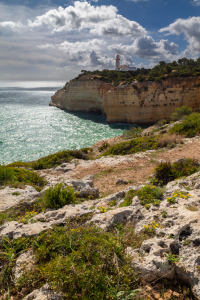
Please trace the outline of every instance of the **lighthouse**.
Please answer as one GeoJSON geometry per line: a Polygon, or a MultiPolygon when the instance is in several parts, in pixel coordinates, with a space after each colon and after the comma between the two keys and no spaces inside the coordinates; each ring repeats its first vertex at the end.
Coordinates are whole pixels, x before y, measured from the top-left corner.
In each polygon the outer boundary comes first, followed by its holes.
{"type": "Polygon", "coordinates": [[[116,70],[120,70],[120,59],[119,55],[116,55],[116,70]]]}

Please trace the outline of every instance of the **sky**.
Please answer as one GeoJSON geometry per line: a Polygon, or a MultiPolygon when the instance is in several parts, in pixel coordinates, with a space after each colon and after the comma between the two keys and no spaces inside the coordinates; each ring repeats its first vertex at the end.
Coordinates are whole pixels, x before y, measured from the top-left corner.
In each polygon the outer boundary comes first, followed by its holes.
{"type": "Polygon", "coordinates": [[[200,0],[81,0],[77,1],[67,0],[0,0],[0,80],[42,80],[67,81],[80,74],[81,70],[90,70],[115,69],[115,58],[118,53],[121,59],[121,64],[126,64],[130,66],[151,68],[161,61],[170,62],[183,57],[197,59],[200,55],[200,0]]]}

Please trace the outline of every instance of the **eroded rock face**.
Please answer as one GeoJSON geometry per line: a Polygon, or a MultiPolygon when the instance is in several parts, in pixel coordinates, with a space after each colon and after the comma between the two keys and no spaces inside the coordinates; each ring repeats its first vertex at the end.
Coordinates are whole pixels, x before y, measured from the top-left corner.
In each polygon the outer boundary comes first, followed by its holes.
{"type": "Polygon", "coordinates": [[[125,224],[129,222],[130,223],[135,224],[139,221],[138,220],[143,218],[143,216],[140,210],[133,210],[132,208],[128,207],[121,207],[123,208],[119,208],[112,210],[111,210],[105,213],[95,214],[94,216],[89,223],[91,223],[91,222],[95,225],[99,227],[103,230],[105,230],[109,228],[114,224],[120,223],[125,224]]]}
{"type": "Polygon", "coordinates": [[[116,87],[97,79],[94,80],[87,76],[83,76],[77,80],[72,80],[66,84],[64,88],[56,92],[52,99],[51,105],[71,111],[100,111],[106,116],[109,123],[120,122],[139,124],[155,123],[159,120],[164,119],[169,120],[170,116],[175,110],[175,108],[184,105],[191,107],[195,110],[199,108],[200,88],[200,77],[179,78],[175,78],[163,80],[162,83],[154,82],[146,82],[140,83],[136,81],[129,85],[123,85],[116,87]]]}
{"type": "Polygon", "coordinates": [[[73,187],[75,192],[78,192],[78,196],[81,197],[86,197],[91,196],[95,198],[97,198],[99,195],[99,188],[93,187],[93,179],[89,178],[90,179],[86,178],[87,179],[79,180],[65,180],[64,183],[69,186],[71,186],[73,187]]]}
{"type": "Polygon", "coordinates": [[[11,188],[8,186],[7,185],[4,189],[0,189],[0,211],[3,211],[15,205],[24,199],[29,200],[36,198],[39,194],[35,188],[31,186],[27,185],[26,185],[24,189],[16,188],[11,188]]]}
{"type": "Polygon", "coordinates": [[[22,237],[27,237],[39,235],[41,232],[51,228],[51,224],[49,223],[40,223],[42,222],[24,224],[16,221],[10,221],[12,222],[7,222],[0,226],[0,236],[4,236],[9,238],[10,239],[16,239],[22,237]]]}

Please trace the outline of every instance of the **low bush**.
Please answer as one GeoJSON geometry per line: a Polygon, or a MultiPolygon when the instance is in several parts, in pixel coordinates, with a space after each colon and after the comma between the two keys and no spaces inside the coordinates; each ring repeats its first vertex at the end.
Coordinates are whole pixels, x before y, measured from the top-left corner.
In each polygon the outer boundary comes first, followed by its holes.
{"type": "Polygon", "coordinates": [[[167,121],[164,119],[162,120],[161,120],[157,122],[156,126],[160,129],[165,125],[166,125],[167,121]]]}
{"type": "Polygon", "coordinates": [[[162,183],[164,185],[168,183],[169,182],[181,177],[188,176],[200,170],[200,165],[198,161],[194,159],[182,159],[174,163],[167,162],[161,163],[155,168],[154,180],[153,178],[153,180],[154,184],[158,184],[162,183]]]}
{"type": "Polygon", "coordinates": [[[88,159],[88,155],[80,150],[65,150],[54,154],[49,155],[45,157],[41,158],[34,162],[30,163],[30,166],[35,170],[51,168],[55,166],[59,165],[65,162],[69,162],[72,158],[83,159],[88,159]]]}
{"type": "Polygon", "coordinates": [[[68,186],[64,187],[62,183],[58,183],[55,187],[50,187],[45,193],[43,199],[44,197],[44,204],[46,208],[49,208],[58,209],[68,204],[72,204],[76,203],[76,197],[74,193],[74,189],[72,187],[68,186]]]}
{"type": "Polygon", "coordinates": [[[119,143],[111,147],[102,154],[103,156],[112,155],[118,155],[133,154],[142,151],[144,151],[152,149],[157,149],[158,147],[158,138],[157,136],[155,137],[141,137],[134,139],[130,141],[119,143]]]}
{"type": "Polygon", "coordinates": [[[100,152],[108,148],[109,147],[109,143],[108,142],[104,142],[98,149],[100,152]]]}
{"type": "Polygon", "coordinates": [[[176,108],[175,111],[170,117],[172,121],[176,121],[184,118],[192,113],[192,108],[185,106],[181,106],[180,108],[176,108]]]}
{"type": "Polygon", "coordinates": [[[16,168],[5,166],[0,165],[0,185],[4,185],[6,184],[11,185],[15,187],[22,186],[26,184],[34,186],[37,190],[39,190],[45,186],[47,182],[41,177],[36,173],[30,170],[28,170],[21,168],[16,168]]]}
{"type": "Polygon", "coordinates": [[[181,136],[174,134],[172,135],[166,134],[164,135],[159,137],[158,142],[158,146],[159,148],[168,147],[172,148],[176,146],[176,144],[182,144],[183,142],[183,138],[181,136]]]}
{"type": "Polygon", "coordinates": [[[140,137],[142,132],[142,128],[140,127],[131,127],[130,129],[123,132],[123,134],[125,137],[132,138],[140,137]]]}
{"type": "Polygon", "coordinates": [[[176,124],[170,129],[170,133],[173,134],[178,134],[187,137],[192,137],[199,134],[200,132],[200,113],[196,112],[195,112],[185,118],[180,124],[176,124]]]}
{"type": "Polygon", "coordinates": [[[137,192],[138,198],[140,199],[140,203],[145,206],[146,205],[151,204],[156,205],[156,206],[160,204],[160,199],[162,198],[164,191],[164,189],[159,187],[154,186],[146,185],[137,192]]]}
{"type": "Polygon", "coordinates": [[[5,165],[0,165],[0,185],[2,185],[6,183],[7,182],[13,181],[16,180],[15,174],[12,168],[4,166],[5,165]]]}
{"type": "Polygon", "coordinates": [[[88,157],[87,153],[92,150],[89,148],[85,148],[81,150],[65,150],[46,156],[39,159],[35,161],[29,162],[20,162],[22,161],[14,162],[12,163],[7,165],[7,167],[29,168],[36,170],[46,169],[54,167],[59,165],[63,163],[67,163],[68,162],[74,158],[87,160],[89,158],[88,157]]]}
{"type": "Polygon", "coordinates": [[[130,206],[132,202],[133,196],[134,198],[135,192],[132,190],[131,190],[127,192],[125,196],[125,200],[119,205],[119,207],[123,207],[130,206]]]}

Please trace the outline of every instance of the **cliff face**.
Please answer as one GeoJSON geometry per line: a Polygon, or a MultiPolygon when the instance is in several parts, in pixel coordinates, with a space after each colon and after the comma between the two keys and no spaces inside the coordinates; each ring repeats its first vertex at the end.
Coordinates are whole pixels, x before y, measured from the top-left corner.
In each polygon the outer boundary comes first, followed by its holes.
{"type": "Polygon", "coordinates": [[[85,78],[84,76],[77,80],[72,80],[66,84],[64,88],[56,92],[52,99],[51,105],[71,111],[101,112],[106,116],[109,123],[120,122],[140,124],[151,124],[163,119],[169,119],[170,115],[175,111],[175,108],[184,105],[191,107],[195,110],[199,109],[200,103],[200,77],[180,78],[162,80],[162,83],[152,82],[145,82],[141,83],[135,82],[131,84],[115,87],[98,79],[85,78]]]}

